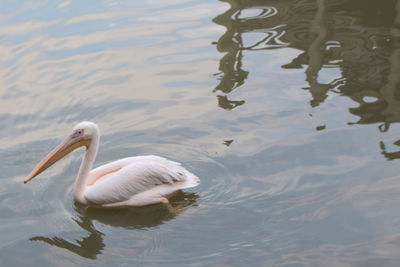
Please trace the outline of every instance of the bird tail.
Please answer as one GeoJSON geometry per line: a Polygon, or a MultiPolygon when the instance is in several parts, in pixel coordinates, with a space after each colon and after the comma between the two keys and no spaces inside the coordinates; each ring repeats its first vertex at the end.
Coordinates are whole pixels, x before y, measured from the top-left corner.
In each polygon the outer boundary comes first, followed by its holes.
{"type": "Polygon", "coordinates": [[[182,166],[181,167],[181,163],[169,160],[163,158],[159,158],[164,161],[164,164],[168,165],[168,168],[171,172],[171,178],[176,182],[178,182],[174,184],[181,189],[189,188],[194,187],[200,184],[200,179],[195,175],[186,169],[182,166]]]}
{"type": "Polygon", "coordinates": [[[173,171],[174,171],[176,175],[174,178],[182,185],[179,186],[181,190],[182,189],[194,187],[200,184],[200,179],[195,175],[183,167],[178,163],[174,163],[176,164],[173,164],[173,171]]]}
{"type": "Polygon", "coordinates": [[[185,169],[186,173],[186,178],[184,182],[184,187],[182,188],[189,188],[194,187],[200,184],[200,179],[192,173],[186,170],[185,169]]]}

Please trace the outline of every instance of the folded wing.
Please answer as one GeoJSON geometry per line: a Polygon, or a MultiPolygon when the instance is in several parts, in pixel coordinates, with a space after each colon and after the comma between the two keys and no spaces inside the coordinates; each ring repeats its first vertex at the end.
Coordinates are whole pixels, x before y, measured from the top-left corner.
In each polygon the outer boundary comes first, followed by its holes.
{"type": "Polygon", "coordinates": [[[84,195],[85,199],[90,202],[97,205],[120,202],[127,200],[136,194],[149,190],[158,185],[167,184],[172,184],[195,178],[195,176],[177,163],[160,157],[150,156],[145,157],[139,157],[127,158],[116,164],[108,164],[93,170],[94,174],[104,173],[102,177],[97,177],[93,185],[86,188],[84,195]],[[107,165],[110,171],[107,171],[107,165]]]}

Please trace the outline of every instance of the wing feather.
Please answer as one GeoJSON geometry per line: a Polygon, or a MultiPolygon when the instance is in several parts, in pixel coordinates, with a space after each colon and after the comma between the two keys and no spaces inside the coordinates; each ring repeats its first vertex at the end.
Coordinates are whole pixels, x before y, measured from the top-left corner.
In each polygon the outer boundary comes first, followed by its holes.
{"type": "Polygon", "coordinates": [[[98,177],[94,184],[88,187],[85,192],[84,196],[87,201],[96,204],[103,204],[119,202],[127,200],[134,195],[145,191],[162,184],[172,184],[176,182],[185,180],[193,175],[184,168],[178,163],[160,157],[152,156],[145,156],[141,157],[136,157],[128,158],[117,161],[112,165],[114,163],[107,164],[94,170],[93,173],[97,175],[101,173],[106,175],[98,177]],[[108,168],[103,167],[108,165],[108,168]],[[108,172],[109,169],[113,170],[108,172]]]}

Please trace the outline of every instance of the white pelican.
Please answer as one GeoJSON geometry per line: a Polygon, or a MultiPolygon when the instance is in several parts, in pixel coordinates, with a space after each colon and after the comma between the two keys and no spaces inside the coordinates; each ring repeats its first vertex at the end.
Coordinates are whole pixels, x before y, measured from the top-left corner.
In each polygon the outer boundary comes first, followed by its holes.
{"type": "Polygon", "coordinates": [[[98,126],[92,122],[85,121],[77,124],[68,138],[51,152],[48,156],[43,159],[29,175],[23,183],[26,183],[45,170],[67,154],[82,146],[86,146],[86,152],[83,158],[74,186],[73,194],[75,201],[84,205],[100,207],[141,206],[159,203],[164,203],[169,205],[168,197],[178,190],[193,187],[199,184],[200,179],[188,171],[178,163],[158,156],[141,156],[124,158],[104,165],[91,170],[99,147],[100,133],[98,126]]]}

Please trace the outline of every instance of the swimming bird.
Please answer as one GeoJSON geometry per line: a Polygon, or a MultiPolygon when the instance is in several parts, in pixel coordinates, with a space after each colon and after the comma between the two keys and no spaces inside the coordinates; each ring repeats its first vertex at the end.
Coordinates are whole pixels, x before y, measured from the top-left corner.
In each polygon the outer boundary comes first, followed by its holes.
{"type": "Polygon", "coordinates": [[[200,179],[180,165],[180,163],[172,161],[162,157],[150,155],[146,156],[127,157],[101,166],[91,170],[93,166],[98,150],[100,138],[100,132],[98,127],[94,122],[84,121],[76,125],[67,139],[58,146],[38,164],[24,181],[25,184],[41,173],[63,157],[74,150],[80,147],[86,147],[86,151],[83,157],[73,189],[73,196],[75,201],[88,206],[103,207],[142,206],[160,203],[164,203],[169,205],[168,197],[179,190],[198,186],[200,179]]]}

